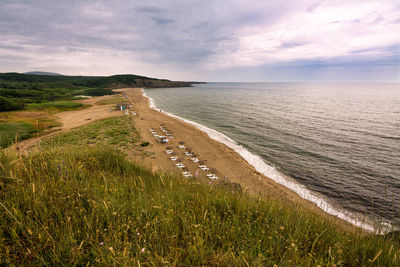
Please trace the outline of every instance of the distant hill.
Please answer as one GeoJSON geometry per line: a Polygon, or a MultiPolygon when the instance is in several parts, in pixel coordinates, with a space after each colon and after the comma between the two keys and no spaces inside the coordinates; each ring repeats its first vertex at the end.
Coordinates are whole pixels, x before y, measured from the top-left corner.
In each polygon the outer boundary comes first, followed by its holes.
{"type": "Polygon", "coordinates": [[[6,111],[22,109],[28,104],[59,100],[65,100],[72,99],[76,96],[81,95],[97,96],[113,94],[112,89],[130,87],[162,88],[167,87],[186,87],[191,86],[192,82],[171,81],[164,79],[158,79],[129,74],[106,76],[68,76],[54,73],[50,75],[45,72],[30,72],[30,74],[12,73],[0,73],[0,111],[6,111]]]}
{"type": "Polygon", "coordinates": [[[62,74],[50,72],[36,71],[30,71],[32,72],[27,72],[23,74],[39,75],[55,76],[63,76],[62,74]]]}
{"type": "Polygon", "coordinates": [[[19,73],[0,73],[0,84],[6,82],[22,83],[24,82],[32,83],[25,86],[30,87],[34,83],[42,83],[41,87],[45,82],[47,87],[52,87],[55,85],[63,87],[66,86],[97,88],[111,88],[111,89],[127,87],[145,87],[149,88],[178,87],[185,87],[190,86],[194,82],[172,81],[165,79],[159,79],[136,75],[130,74],[122,74],[110,76],[80,76],[52,75],[23,74],[19,73]]]}

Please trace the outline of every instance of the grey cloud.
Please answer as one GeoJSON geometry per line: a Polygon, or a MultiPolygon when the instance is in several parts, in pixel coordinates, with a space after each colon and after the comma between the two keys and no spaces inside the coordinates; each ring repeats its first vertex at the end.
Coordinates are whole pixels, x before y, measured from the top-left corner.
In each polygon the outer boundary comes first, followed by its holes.
{"type": "Polygon", "coordinates": [[[157,24],[162,25],[173,23],[175,22],[174,20],[165,18],[154,17],[151,19],[157,23],[157,24]]]}
{"type": "Polygon", "coordinates": [[[291,41],[289,42],[285,42],[281,43],[281,47],[284,48],[290,48],[295,47],[302,46],[305,44],[302,42],[295,41],[291,41]]]}
{"type": "MultiPolygon", "coordinates": [[[[147,63],[156,68],[161,65],[167,65],[177,69],[201,69],[202,63],[215,56],[229,52],[233,53],[240,48],[240,32],[263,26],[267,32],[276,23],[283,21],[287,15],[298,10],[313,12],[318,10],[318,1],[299,1],[287,3],[280,1],[243,1],[239,0],[227,1],[217,0],[181,1],[177,0],[161,1],[149,0],[151,1],[137,0],[133,1],[117,0],[109,1],[105,0],[65,1],[44,0],[30,1],[0,0],[2,8],[0,9],[0,59],[12,62],[12,55],[20,55],[14,58],[19,67],[24,66],[23,61],[30,62],[34,58],[61,53],[89,53],[93,51],[111,51],[128,55],[135,61],[147,63]],[[14,40],[11,42],[1,42],[3,40],[14,40]]],[[[298,39],[282,43],[281,48],[289,48],[303,45],[307,40],[298,39]]]]}
{"type": "Polygon", "coordinates": [[[149,61],[160,60],[165,60],[179,64],[186,63],[195,63],[217,53],[220,42],[230,43],[229,48],[233,50],[239,45],[235,33],[236,29],[245,25],[253,25],[279,16],[278,12],[270,11],[265,8],[255,8],[250,5],[244,5],[239,1],[232,1],[230,5],[222,2],[206,1],[193,1],[183,2],[179,1],[157,2],[152,1],[148,3],[144,1],[135,2],[117,1],[72,1],[67,4],[62,2],[47,0],[36,1],[34,5],[29,2],[23,2],[16,4],[12,1],[6,0],[0,13],[1,24],[0,25],[1,35],[16,34],[31,37],[33,44],[40,45],[44,48],[61,46],[63,47],[112,49],[132,52],[141,54],[143,60],[149,54],[149,61]]]}
{"type": "Polygon", "coordinates": [[[166,10],[163,9],[149,6],[144,6],[136,8],[137,11],[147,13],[160,13],[166,10]]]}

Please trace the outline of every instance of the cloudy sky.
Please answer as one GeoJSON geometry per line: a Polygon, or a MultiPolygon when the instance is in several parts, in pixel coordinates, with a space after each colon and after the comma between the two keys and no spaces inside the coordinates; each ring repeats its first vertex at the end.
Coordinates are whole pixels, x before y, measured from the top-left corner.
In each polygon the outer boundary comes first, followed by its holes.
{"type": "Polygon", "coordinates": [[[176,80],[224,81],[400,81],[400,0],[299,0],[293,1],[271,0],[134,0],[75,1],[41,0],[0,0],[0,72],[23,72],[37,70],[63,73],[69,75],[110,75],[120,73],[129,73],[176,80]]]}

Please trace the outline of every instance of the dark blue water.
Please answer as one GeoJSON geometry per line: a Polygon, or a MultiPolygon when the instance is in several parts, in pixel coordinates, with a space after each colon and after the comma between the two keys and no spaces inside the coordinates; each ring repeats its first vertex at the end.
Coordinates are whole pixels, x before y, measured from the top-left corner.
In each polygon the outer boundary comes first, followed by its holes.
{"type": "Polygon", "coordinates": [[[400,84],[316,84],[294,83],[210,83],[189,88],[145,89],[146,94],[151,97],[159,108],[183,118],[196,122],[223,133],[250,151],[259,156],[267,163],[295,180],[328,201],[331,205],[345,211],[377,221],[386,221],[400,226],[400,84]]]}

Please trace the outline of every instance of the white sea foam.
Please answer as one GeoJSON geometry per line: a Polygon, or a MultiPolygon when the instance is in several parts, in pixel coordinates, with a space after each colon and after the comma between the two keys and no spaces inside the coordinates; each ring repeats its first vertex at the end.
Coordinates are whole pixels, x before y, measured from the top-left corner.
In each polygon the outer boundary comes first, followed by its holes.
{"type": "Polygon", "coordinates": [[[208,134],[209,137],[227,146],[232,149],[242,157],[259,172],[296,193],[302,198],[310,201],[329,214],[333,215],[354,225],[362,228],[368,231],[378,234],[384,234],[393,230],[397,230],[390,223],[384,222],[379,226],[375,227],[373,222],[370,222],[360,214],[357,215],[336,207],[322,196],[312,191],[292,178],[280,172],[274,167],[269,165],[259,156],[252,153],[242,146],[238,144],[233,140],[224,134],[200,124],[180,117],[157,108],[153,99],[145,94],[144,90],[142,88],[142,92],[145,97],[149,99],[149,106],[154,109],[175,118],[190,124],[203,131],[208,134]]]}

